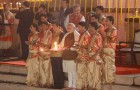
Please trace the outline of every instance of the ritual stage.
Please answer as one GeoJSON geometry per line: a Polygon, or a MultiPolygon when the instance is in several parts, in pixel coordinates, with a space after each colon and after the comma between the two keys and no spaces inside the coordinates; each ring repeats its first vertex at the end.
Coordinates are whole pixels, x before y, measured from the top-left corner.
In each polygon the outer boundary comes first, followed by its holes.
{"type": "MultiPolygon", "coordinates": [[[[22,60],[8,60],[4,61],[0,61],[0,90],[47,90],[45,89],[47,88],[42,88],[30,87],[25,84],[26,80],[27,70],[25,66],[27,64],[22,60]]],[[[124,90],[122,89],[129,90],[140,90],[140,66],[125,65],[119,66],[121,65],[117,65],[116,71],[115,80],[114,84],[108,85],[102,85],[102,90],[124,90]]],[[[65,86],[67,86],[67,79],[65,82],[65,86]]],[[[46,89],[48,90],[53,90],[55,89],[46,89]]]]}
{"type": "MultiPolygon", "coordinates": [[[[116,73],[117,75],[121,75],[134,74],[140,74],[140,65],[116,65],[116,73]]],[[[22,60],[15,60],[17,61],[12,61],[0,62],[0,65],[3,65],[1,64],[6,65],[13,65],[17,67],[18,69],[18,66],[24,66],[27,64],[22,60]]]]}

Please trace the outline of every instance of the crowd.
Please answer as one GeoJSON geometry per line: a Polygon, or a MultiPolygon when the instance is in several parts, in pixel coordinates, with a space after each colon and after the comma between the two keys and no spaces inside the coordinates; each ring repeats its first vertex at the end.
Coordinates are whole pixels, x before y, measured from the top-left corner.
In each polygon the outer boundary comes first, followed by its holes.
{"type": "Polygon", "coordinates": [[[59,16],[54,20],[51,14],[47,12],[45,5],[41,4],[38,9],[38,10],[35,14],[30,10],[30,6],[28,1],[23,2],[23,6],[16,15],[15,18],[19,19],[18,32],[20,36],[22,48],[22,59],[26,60],[27,64],[26,65],[28,71],[26,83],[30,86],[43,87],[53,88],[57,89],[74,90],[101,90],[101,84],[110,84],[114,82],[115,68],[115,51],[117,35],[117,29],[113,26],[114,22],[113,16],[105,16],[103,13],[103,6],[97,6],[95,9],[95,13],[92,13],[88,23],[84,16],[81,13],[81,7],[78,5],[73,6],[72,9],[68,8],[69,0],[62,0],[62,7],[59,12],[59,16]],[[68,85],[69,86],[65,87],[64,82],[66,77],[68,77],[68,85]]]}

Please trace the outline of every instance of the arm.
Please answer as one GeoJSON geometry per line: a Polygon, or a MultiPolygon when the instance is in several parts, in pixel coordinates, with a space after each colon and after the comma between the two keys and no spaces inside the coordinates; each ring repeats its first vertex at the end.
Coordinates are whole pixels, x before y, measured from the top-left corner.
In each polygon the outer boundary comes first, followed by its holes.
{"type": "Polygon", "coordinates": [[[117,30],[114,30],[109,37],[108,35],[107,38],[110,42],[116,43],[114,42],[116,42],[117,34],[117,30]]]}
{"type": "Polygon", "coordinates": [[[98,55],[99,55],[103,48],[103,44],[102,43],[103,41],[101,36],[99,37],[98,37],[96,42],[98,47],[98,49],[94,55],[92,56],[95,57],[98,55]]]}
{"type": "Polygon", "coordinates": [[[48,46],[51,47],[52,41],[52,32],[50,31],[48,43],[48,46]]]}
{"type": "Polygon", "coordinates": [[[102,50],[103,46],[102,41],[103,41],[101,36],[99,36],[101,35],[97,36],[95,42],[91,42],[94,43],[93,46],[93,47],[89,54],[90,58],[89,56],[90,60],[96,60],[97,64],[98,63],[102,63],[102,61],[100,58],[100,53],[102,50]],[[100,61],[101,61],[101,62],[100,62],[100,61]]]}

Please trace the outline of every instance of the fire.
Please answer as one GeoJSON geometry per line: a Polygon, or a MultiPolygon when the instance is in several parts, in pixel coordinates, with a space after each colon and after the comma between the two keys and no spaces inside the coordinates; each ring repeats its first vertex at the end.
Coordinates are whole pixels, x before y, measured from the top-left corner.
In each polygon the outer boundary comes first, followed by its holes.
{"type": "Polygon", "coordinates": [[[54,42],[54,51],[58,51],[58,43],[56,42],[54,42]]]}
{"type": "Polygon", "coordinates": [[[40,48],[40,51],[43,52],[45,50],[42,48],[40,48]]]}

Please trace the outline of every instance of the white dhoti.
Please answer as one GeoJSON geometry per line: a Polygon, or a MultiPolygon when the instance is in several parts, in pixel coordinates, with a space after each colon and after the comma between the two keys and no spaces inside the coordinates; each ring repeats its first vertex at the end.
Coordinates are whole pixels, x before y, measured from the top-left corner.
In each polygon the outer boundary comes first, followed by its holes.
{"type": "Polygon", "coordinates": [[[76,81],[77,85],[76,83],[76,88],[80,90],[87,87],[87,77],[88,73],[87,68],[87,63],[85,62],[79,62],[81,63],[77,63],[77,77],[76,81]]]}
{"type": "Polygon", "coordinates": [[[50,61],[50,59],[46,60],[40,59],[39,62],[40,66],[39,64],[40,68],[39,66],[40,74],[40,81],[39,81],[41,86],[46,86],[51,87],[49,86],[53,85],[53,78],[52,73],[52,69],[50,61]]]}
{"type": "Polygon", "coordinates": [[[27,77],[26,81],[27,85],[32,86],[38,86],[39,85],[39,81],[38,83],[40,75],[39,68],[39,62],[38,58],[29,58],[28,57],[26,66],[28,71],[27,76],[27,77]]]}
{"type": "Polygon", "coordinates": [[[104,63],[103,70],[103,80],[102,78],[103,83],[113,83],[115,79],[115,73],[116,69],[115,64],[115,50],[111,48],[104,48],[103,51],[103,59],[104,63]]]}
{"type": "Polygon", "coordinates": [[[76,64],[74,60],[63,60],[63,72],[69,73],[68,74],[68,87],[71,88],[76,88],[76,64]]]}
{"type": "Polygon", "coordinates": [[[101,72],[101,67],[102,69],[101,65],[97,64],[96,61],[90,61],[88,65],[88,90],[95,90],[93,89],[101,90],[101,77],[102,73],[101,72]]]}

